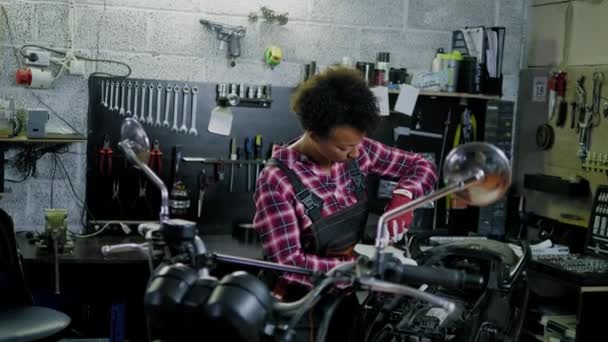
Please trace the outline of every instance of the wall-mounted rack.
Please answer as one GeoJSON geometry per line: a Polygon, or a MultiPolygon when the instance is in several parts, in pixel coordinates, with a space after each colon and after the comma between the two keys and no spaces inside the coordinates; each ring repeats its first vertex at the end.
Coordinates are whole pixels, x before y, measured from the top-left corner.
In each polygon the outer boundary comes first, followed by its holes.
{"type": "Polygon", "coordinates": [[[182,157],[181,161],[186,162],[206,164],[228,164],[251,165],[265,165],[266,160],[257,160],[253,159],[247,160],[234,160],[217,158],[195,157],[182,157]]]}
{"type": "Polygon", "coordinates": [[[231,83],[229,84],[221,83],[216,85],[216,102],[221,106],[241,107],[264,108],[270,108],[273,101],[272,96],[272,87],[270,84],[264,85],[250,85],[231,83]]]}

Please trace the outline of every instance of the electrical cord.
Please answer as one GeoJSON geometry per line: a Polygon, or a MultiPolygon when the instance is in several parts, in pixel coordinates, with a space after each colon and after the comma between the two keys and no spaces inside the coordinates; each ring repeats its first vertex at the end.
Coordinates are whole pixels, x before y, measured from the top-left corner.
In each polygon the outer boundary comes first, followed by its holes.
{"type": "Polygon", "coordinates": [[[117,221],[109,221],[101,228],[97,231],[93,233],[89,234],[79,234],[69,231],[67,232],[73,236],[79,238],[88,238],[93,237],[99,235],[104,232],[107,228],[113,225],[117,225],[120,226],[123,231],[126,234],[131,231],[129,227],[125,224],[123,222],[117,221]]]}
{"type": "MultiPolygon", "coordinates": [[[[91,218],[91,219],[95,220],[95,218],[93,214],[90,210],[87,205],[78,195],[74,187],[68,172],[63,163],[61,159],[56,153],[55,156],[65,175],[67,179],[70,186],[72,192],[74,196],[82,206],[83,208],[81,212],[81,218],[80,218],[82,228],[87,229],[87,225],[84,219],[85,215],[84,214],[85,210],[91,218]]],[[[71,234],[75,234],[77,233],[73,233],[71,234]]]]}
{"type": "MultiPolygon", "coordinates": [[[[123,78],[127,78],[131,75],[132,71],[131,67],[127,64],[123,62],[113,60],[92,58],[87,57],[83,56],[79,56],[73,55],[78,59],[80,59],[92,62],[97,62],[113,64],[117,64],[123,66],[127,69],[127,73],[124,75],[117,75],[109,73],[103,72],[95,72],[91,74],[91,76],[104,75],[112,77],[123,78]]],[[[20,48],[19,52],[24,59],[28,57],[24,52],[25,48],[31,47],[41,49],[58,54],[66,55],[67,53],[63,51],[56,49],[46,47],[41,45],[33,44],[26,44],[20,48]]]]}

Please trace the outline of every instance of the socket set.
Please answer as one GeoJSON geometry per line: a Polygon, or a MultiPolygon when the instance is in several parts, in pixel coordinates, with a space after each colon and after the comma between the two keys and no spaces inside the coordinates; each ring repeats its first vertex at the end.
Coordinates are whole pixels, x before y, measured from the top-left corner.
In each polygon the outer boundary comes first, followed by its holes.
{"type": "Polygon", "coordinates": [[[608,153],[594,152],[588,152],[585,159],[582,164],[582,168],[587,171],[598,172],[604,172],[608,171],[608,153]]]}
{"type": "Polygon", "coordinates": [[[272,101],[272,87],[270,84],[262,85],[251,85],[232,83],[219,83],[216,87],[216,100],[218,104],[222,106],[245,107],[270,108],[272,101]]]}
{"type": "Polygon", "coordinates": [[[142,123],[150,126],[169,129],[173,132],[197,136],[197,116],[198,86],[181,85],[177,84],[173,85],[150,82],[150,83],[134,81],[128,81],[124,79],[109,79],[101,81],[101,94],[100,105],[112,112],[118,112],[119,116],[132,117],[142,123]]]}
{"type": "Polygon", "coordinates": [[[586,248],[592,252],[604,254],[608,254],[608,186],[601,185],[597,189],[591,212],[590,220],[588,229],[591,230],[590,238],[586,248]]]}

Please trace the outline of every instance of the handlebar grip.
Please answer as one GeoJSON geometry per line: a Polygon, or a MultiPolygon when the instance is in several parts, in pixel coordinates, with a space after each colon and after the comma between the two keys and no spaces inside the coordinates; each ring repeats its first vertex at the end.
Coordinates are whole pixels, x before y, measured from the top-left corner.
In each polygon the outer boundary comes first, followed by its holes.
{"type": "Polygon", "coordinates": [[[123,243],[125,244],[107,245],[101,247],[101,253],[105,256],[116,254],[132,252],[136,252],[145,253],[147,248],[145,244],[129,243],[123,243]]]}
{"type": "Polygon", "coordinates": [[[480,275],[467,274],[465,271],[425,266],[417,266],[405,265],[394,262],[389,262],[384,275],[387,280],[394,282],[415,283],[433,285],[438,285],[450,288],[465,289],[477,289],[482,288],[485,282],[484,277],[480,275]]]}

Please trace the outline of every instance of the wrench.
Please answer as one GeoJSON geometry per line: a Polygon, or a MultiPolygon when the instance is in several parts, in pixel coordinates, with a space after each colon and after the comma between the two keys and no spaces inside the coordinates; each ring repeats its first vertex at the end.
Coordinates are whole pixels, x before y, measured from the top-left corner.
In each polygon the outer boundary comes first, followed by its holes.
{"type": "Polygon", "coordinates": [[[164,127],[169,128],[170,124],[168,120],[170,107],[171,100],[171,96],[174,88],[169,85],[167,85],[166,90],[165,104],[164,121],[162,125],[164,127]]]}
{"type": "Polygon", "coordinates": [[[120,117],[125,115],[125,108],[124,104],[125,100],[125,84],[124,79],[121,83],[121,104],[119,112],[120,117]]]}
{"type": "Polygon", "coordinates": [[[114,111],[119,111],[119,94],[120,86],[118,81],[116,81],[115,84],[115,94],[114,107],[114,111]]]}
{"type": "Polygon", "coordinates": [[[101,82],[101,100],[100,102],[102,106],[105,106],[104,97],[105,99],[104,93],[105,95],[104,91],[105,87],[104,89],[105,82],[103,79],[101,82]]]}
{"type": "Polygon", "coordinates": [[[190,89],[186,84],[183,88],[183,99],[182,120],[182,124],[180,128],[179,132],[184,134],[188,132],[188,129],[186,125],[187,113],[188,100],[190,91],[190,89]]]}
{"type": "Polygon", "coordinates": [[[147,88],[145,81],[142,84],[142,89],[141,108],[141,114],[139,118],[139,122],[144,123],[145,121],[145,100],[147,88]]]}
{"type": "Polygon", "coordinates": [[[127,84],[127,105],[126,114],[127,116],[131,116],[132,113],[130,107],[131,109],[131,95],[132,85],[130,80],[127,84]]]}
{"type": "Polygon", "coordinates": [[[149,99],[148,108],[148,116],[146,122],[149,125],[153,125],[154,123],[154,121],[152,113],[153,93],[154,86],[151,83],[149,86],[148,101],[149,99]]]}
{"type": "Polygon", "coordinates": [[[191,135],[197,136],[198,133],[196,128],[197,110],[197,98],[198,88],[197,86],[193,86],[191,92],[192,90],[192,97],[191,118],[191,126],[189,132],[190,136],[191,135]]]}
{"type": "Polygon", "coordinates": [[[160,115],[161,107],[161,94],[162,86],[159,82],[157,85],[157,97],[156,116],[156,120],[154,126],[157,127],[161,127],[160,115]]]}
{"type": "Polygon", "coordinates": [[[134,119],[138,121],[139,117],[138,116],[138,101],[139,85],[138,81],[135,81],[134,88],[135,88],[134,92],[134,109],[133,113],[134,119]]]}
{"type": "Polygon", "coordinates": [[[108,108],[108,101],[109,85],[109,81],[107,80],[106,79],[105,84],[104,100],[103,103],[104,107],[108,108]]]}
{"type": "Polygon", "coordinates": [[[112,82],[114,81],[110,82],[110,97],[109,110],[111,111],[115,110],[113,109],[114,107],[114,82],[112,82]]]}
{"type": "Polygon", "coordinates": [[[172,132],[178,132],[177,122],[178,110],[178,102],[179,97],[178,96],[180,91],[180,87],[177,85],[173,88],[174,94],[174,102],[173,125],[171,129],[172,132]]]}

